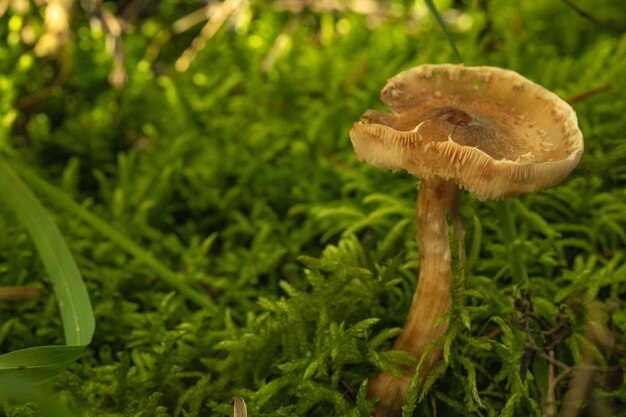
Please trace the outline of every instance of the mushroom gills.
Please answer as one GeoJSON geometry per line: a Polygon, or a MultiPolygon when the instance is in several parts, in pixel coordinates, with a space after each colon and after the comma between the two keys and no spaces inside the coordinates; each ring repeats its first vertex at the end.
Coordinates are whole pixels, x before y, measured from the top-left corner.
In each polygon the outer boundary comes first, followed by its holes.
{"type": "Polygon", "coordinates": [[[460,145],[477,148],[491,157],[495,160],[516,160],[523,154],[528,153],[527,149],[511,141],[511,135],[506,127],[495,119],[487,117],[479,112],[472,110],[449,106],[445,106],[426,111],[418,116],[412,115],[399,119],[395,127],[401,130],[411,130],[418,133],[423,142],[441,142],[450,140],[460,145]]]}

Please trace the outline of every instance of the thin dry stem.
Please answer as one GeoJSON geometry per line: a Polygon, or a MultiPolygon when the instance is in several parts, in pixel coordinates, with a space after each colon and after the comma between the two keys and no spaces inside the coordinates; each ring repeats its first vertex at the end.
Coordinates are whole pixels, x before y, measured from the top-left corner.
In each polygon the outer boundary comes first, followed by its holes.
{"type": "Polygon", "coordinates": [[[572,368],[572,377],[559,414],[560,417],[574,417],[578,416],[585,402],[590,402],[592,407],[597,404],[603,410],[601,414],[597,409],[593,415],[613,415],[613,413],[607,405],[596,401],[592,396],[594,372],[599,369],[606,371],[607,367],[600,367],[594,366],[596,349],[602,347],[606,348],[614,346],[614,337],[612,332],[606,325],[606,319],[600,302],[590,303],[588,310],[589,317],[585,327],[585,337],[587,341],[582,348],[582,356],[580,362],[572,368]]]}
{"type": "Polygon", "coordinates": [[[299,22],[299,18],[296,16],[290,18],[282,32],[278,36],[269,52],[264,59],[261,66],[262,72],[266,73],[270,71],[277,59],[284,51],[288,46],[290,39],[296,29],[299,22]]]}
{"type": "Polygon", "coordinates": [[[40,297],[40,292],[38,289],[26,286],[10,286],[8,287],[0,287],[0,301],[30,299],[35,299],[40,297]]]}
{"type": "Polygon", "coordinates": [[[176,61],[175,67],[178,71],[183,72],[187,70],[199,51],[203,49],[208,41],[213,37],[233,13],[243,4],[243,0],[225,0],[216,10],[202,29],[199,35],[194,38],[191,44],[176,61]]]}
{"type": "Polygon", "coordinates": [[[576,94],[569,97],[565,100],[570,104],[572,104],[586,99],[594,95],[610,91],[616,86],[612,83],[608,83],[598,87],[592,88],[576,94]]]}
{"type": "MultiPolygon", "coordinates": [[[[548,362],[548,385],[547,389],[545,405],[544,414],[547,417],[554,417],[556,414],[556,402],[555,395],[556,383],[555,366],[553,362],[548,362]]],[[[554,360],[554,350],[551,349],[549,352],[549,356],[551,360],[554,360]]]]}
{"type": "Polygon", "coordinates": [[[243,398],[239,397],[235,397],[233,403],[233,417],[247,417],[247,409],[246,404],[243,398]]]}

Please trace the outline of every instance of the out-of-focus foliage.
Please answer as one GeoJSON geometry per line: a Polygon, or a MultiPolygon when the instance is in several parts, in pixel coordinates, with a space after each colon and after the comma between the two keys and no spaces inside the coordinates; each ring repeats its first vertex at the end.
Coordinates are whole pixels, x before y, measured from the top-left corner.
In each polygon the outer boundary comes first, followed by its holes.
{"type": "MultiPolygon", "coordinates": [[[[64,404],[86,416],[220,416],[232,414],[232,398],[244,397],[249,416],[369,416],[374,404],[366,396],[366,378],[413,359],[388,350],[405,319],[418,271],[413,214],[417,181],[407,174],[381,171],[355,161],[347,133],[366,108],[384,108],[377,97],[387,78],[413,65],[454,61],[452,52],[422,1],[321,0],[127,1],[0,0],[0,146],[151,253],[214,301],[216,311],[198,309],[153,276],[150,270],[60,206],[53,207],[55,217],[76,257],[91,296],[97,325],[93,342],[82,358],[50,385],[64,404]]],[[[499,216],[503,202],[481,203],[464,194],[462,214],[467,233],[468,277],[451,314],[451,327],[443,340],[446,355],[427,395],[415,405],[413,415],[529,416],[567,409],[582,364],[592,369],[583,403],[585,416],[618,415],[626,406],[626,388],[623,377],[626,323],[626,190],[626,13],[621,0],[558,0],[540,1],[468,0],[436,2],[467,65],[495,65],[513,69],[570,100],[577,112],[587,148],[580,165],[566,181],[551,190],[510,200],[516,236],[508,239],[499,216]],[[520,253],[529,277],[521,283],[513,280],[511,253],[520,253]]],[[[36,345],[60,343],[60,319],[48,280],[24,229],[2,208],[0,250],[0,285],[39,289],[37,298],[0,300],[0,353],[36,345]]],[[[42,410],[30,401],[6,404],[0,414],[14,417],[36,415],[42,410]]]]}

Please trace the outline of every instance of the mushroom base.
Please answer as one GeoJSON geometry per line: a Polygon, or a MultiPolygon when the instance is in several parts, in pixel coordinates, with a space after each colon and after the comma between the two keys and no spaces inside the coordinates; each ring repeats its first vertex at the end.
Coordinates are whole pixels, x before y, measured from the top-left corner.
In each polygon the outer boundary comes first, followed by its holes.
{"type": "MultiPolygon", "coordinates": [[[[459,208],[460,191],[454,183],[435,178],[421,181],[417,204],[417,242],[420,255],[420,270],[418,284],[414,294],[408,318],[401,334],[392,349],[405,351],[418,358],[422,357],[431,342],[444,334],[448,325],[447,319],[438,323],[442,315],[446,313],[451,304],[451,295],[449,289],[452,278],[451,253],[448,232],[447,213],[451,215],[455,227],[458,246],[460,265],[464,263],[463,231],[460,219],[459,208]]],[[[387,373],[378,374],[369,384],[369,397],[381,399],[376,411],[376,416],[399,416],[408,391],[408,385],[416,369],[408,369],[399,378],[387,373]]],[[[419,371],[422,384],[441,356],[441,348],[437,347],[428,352],[419,371]]]]}

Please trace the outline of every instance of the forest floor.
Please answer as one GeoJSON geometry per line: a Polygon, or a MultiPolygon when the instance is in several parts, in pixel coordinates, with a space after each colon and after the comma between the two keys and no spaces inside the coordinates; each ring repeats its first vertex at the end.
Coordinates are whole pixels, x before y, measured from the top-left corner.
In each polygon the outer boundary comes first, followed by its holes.
{"type": "MultiPolygon", "coordinates": [[[[0,159],[18,172],[56,222],[85,282],[95,323],[93,338],[76,360],[55,370],[52,379],[2,403],[0,416],[73,415],[81,416],[232,416],[234,396],[246,401],[248,416],[370,416],[376,404],[366,396],[368,378],[415,360],[390,349],[404,323],[416,283],[419,261],[415,240],[415,203],[419,180],[409,174],[378,169],[356,160],[348,133],[366,109],[386,110],[378,95],[388,78],[419,64],[456,62],[454,52],[422,1],[212,1],[204,4],[173,0],[158,2],[49,2],[47,9],[29,1],[0,2],[0,159]]],[[[625,415],[626,293],[626,15],[622,0],[479,1],[436,2],[467,66],[489,65],[510,69],[556,93],[574,107],[585,142],[584,156],[570,176],[552,189],[485,203],[463,191],[461,212],[468,255],[464,283],[458,286],[444,343],[444,359],[423,396],[410,395],[404,416],[600,416],[625,415]]],[[[4,203],[0,220],[0,354],[37,346],[69,344],[52,282],[21,216],[4,203]]],[[[20,380],[0,365],[0,393],[20,380]]],[[[5,189],[3,201],[18,198],[5,189]]]]}

